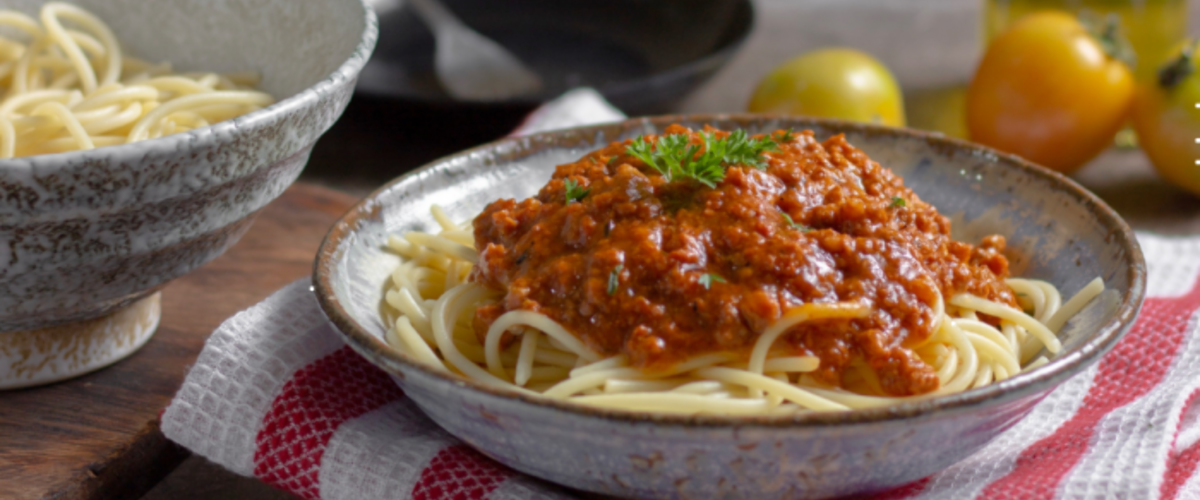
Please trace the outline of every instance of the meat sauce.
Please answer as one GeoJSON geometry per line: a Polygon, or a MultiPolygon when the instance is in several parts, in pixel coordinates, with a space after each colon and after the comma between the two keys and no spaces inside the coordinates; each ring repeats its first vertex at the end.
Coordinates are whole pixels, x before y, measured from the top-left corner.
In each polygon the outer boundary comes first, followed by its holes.
{"type": "MultiPolygon", "coordinates": [[[[1002,236],[989,236],[978,246],[950,240],[950,221],[904,186],[901,179],[837,135],[821,143],[808,130],[762,155],[767,167],[731,166],[714,189],[687,178],[670,181],[625,151],[631,141],[613,143],[572,163],[558,166],[550,181],[532,199],[494,201],[474,221],[474,236],[481,257],[471,279],[503,293],[502,301],[476,309],[475,328],[480,335],[502,313],[518,309],[540,312],[557,321],[601,355],[625,354],[632,366],[657,371],[687,359],[712,352],[731,352],[745,359],[760,333],[790,308],[805,303],[860,301],[873,308],[867,318],[801,323],[774,344],[773,355],[814,355],[820,359],[817,379],[838,386],[851,363],[864,362],[877,373],[884,394],[911,395],[934,391],[939,384],[934,368],[912,350],[933,334],[936,297],[966,292],[1013,306],[1016,301],[1003,280],[1009,274],[1002,236]],[[567,202],[567,180],[588,191],[580,200],[567,202]]],[[[692,144],[704,144],[699,133],[674,124],[664,134],[689,134],[692,144]]],[[[727,133],[706,128],[721,138],[727,133]]]]}

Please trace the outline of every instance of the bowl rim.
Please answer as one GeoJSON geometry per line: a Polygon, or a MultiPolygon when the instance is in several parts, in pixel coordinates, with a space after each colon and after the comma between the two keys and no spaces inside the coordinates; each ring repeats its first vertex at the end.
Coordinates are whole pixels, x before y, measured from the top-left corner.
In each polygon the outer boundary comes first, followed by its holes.
{"type": "Polygon", "coordinates": [[[371,363],[405,380],[409,370],[435,380],[441,386],[569,414],[613,421],[675,425],[689,427],[779,428],[800,426],[813,427],[895,421],[977,410],[1048,390],[1097,361],[1129,330],[1144,300],[1146,273],[1145,260],[1132,229],[1103,201],[1067,177],[1013,155],[937,133],[838,120],[766,114],[691,114],[636,118],[614,123],[571,128],[503,139],[440,158],[388,182],[355,205],[333,225],[320,246],[313,266],[312,285],[319,305],[346,342],[371,363]],[[739,128],[772,120],[794,122],[800,127],[819,127],[839,133],[855,133],[921,140],[936,150],[985,155],[997,163],[1005,163],[1025,174],[1042,180],[1080,200],[1123,249],[1132,266],[1125,270],[1129,285],[1115,314],[1078,348],[1034,370],[985,387],[947,395],[917,399],[881,407],[843,411],[809,412],[785,416],[687,415],[598,408],[497,388],[422,365],[408,358],[368,332],[344,308],[333,291],[332,274],[344,240],[353,235],[361,220],[379,213],[378,197],[395,185],[450,163],[489,151],[519,148],[524,144],[547,144],[576,135],[594,137],[596,132],[605,131],[605,137],[616,137],[634,130],[651,128],[661,130],[673,122],[738,122],[739,128]]]}
{"type": "MultiPolygon", "coordinates": [[[[604,85],[593,86],[596,91],[608,96],[624,95],[644,87],[654,87],[666,81],[683,77],[700,72],[703,68],[713,65],[719,66],[733,57],[742,47],[754,31],[757,21],[758,12],[752,0],[730,0],[737,3],[736,8],[746,10],[747,19],[744,28],[729,22],[728,26],[739,29],[728,40],[696,58],[687,61],[681,64],[636,78],[621,80],[604,85]]],[[[436,106],[535,106],[549,101],[552,97],[535,98],[519,96],[507,99],[495,100],[471,99],[455,99],[446,94],[429,94],[408,92],[381,91],[376,88],[364,88],[361,92],[374,98],[400,100],[436,106]]]]}
{"type": "Polygon", "coordinates": [[[144,155],[146,150],[163,151],[191,151],[230,141],[250,131],[262,128],[279,120],[282,116],[294,114],[311,106],[325,95],[331,94],[347,81],[353,82],[369,60],[378,39],[378,22],[376,14],[369,4],[370,0],[351,0],[346,5],[356,4],[362,8],[363,28],[358,41],[347,58],[330,73],[314,84],[261,109],[207,126],[151,139],[91,149],[4,159],[0,159],[0,180],[7,178],[25,178],[36,168],[38,176],[53,174],[76,165],[111,161],[113,156],[144,155]]]}

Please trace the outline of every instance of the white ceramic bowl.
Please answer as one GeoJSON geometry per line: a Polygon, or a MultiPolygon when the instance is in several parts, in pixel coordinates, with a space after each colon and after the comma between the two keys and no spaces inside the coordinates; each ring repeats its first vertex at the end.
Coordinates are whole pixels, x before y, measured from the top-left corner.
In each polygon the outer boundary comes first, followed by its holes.
{"type": "MultiPolygon", "coordinates": [[[[100,17],[111,27],[128,54],[154,62],[170,61],[178,71],[257,72],[262,76],[260,88],[276,97],[276,104],[235,119],[185,133],[135,143],[89,150],[0,161],[0,333],[0,374],[0,388],[62,378],[81,371],[66,362],[71,350],[78,357],[80,342],[36,342],[43,329],[69,323],[100,321],[153,294],[158,288],[223,253],[248,229],[256,212],[283,192],[301,172],[316,141],[339,117],[351,97],[357,76],[375,46],[378,26],[373,12],[360,0],[76,0],[76,4],[100,17]],[[47,354],[53,360],[41,370],[13,370],[47,354]],[[41,345],[36,350],[13,351],[15,345],[41,345]]],[[[141,344],[144,339],[90,354],[85,365],[91,369],[115,361],[141,344]]],[[[43,1],[14,0],[4,6],[36,15],[43,1]]]]}

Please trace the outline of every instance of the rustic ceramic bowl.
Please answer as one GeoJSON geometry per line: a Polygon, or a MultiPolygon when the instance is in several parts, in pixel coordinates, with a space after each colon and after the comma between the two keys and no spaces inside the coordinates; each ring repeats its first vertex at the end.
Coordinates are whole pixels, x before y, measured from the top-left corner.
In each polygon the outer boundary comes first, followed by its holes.
{"type": "Polygon", "coordinates": [[[454,155],[400,178],[371,195],[334,226],[319,252],[314,279],[321,305],[353,348],[394,376],[416,404],[446,430],[503,464],[544,479],[583,490],[639,498],[822,498],[881,490],[919,479],[963,459],[1023,417],[1048,391],[1100,358],[1129,328],[1144,298],[1145,266],[1133,233],[1115,213],[1094,196],[1061,175],[981,147],[920,132],[825,120],[718,115],[650,118],[504,140],[454,155]],[[608,142],[658,131],[673,122],[761,132],[788,127],[814,130],[820,139],[840,132],[874,159],[897,172],[918,195],[955,220],[956,238],[977,242],[986,233],[1007,235],[1015,274],[1051,281],[1071,294],[1099,275],[1108,288],[1060,332],[1065,349],[1047,365],[982,389],[884,408],[843,412],[817,412],[785,417],[680,416],[601,410],[491,388],[416,364],[384,343],[385,323],[378,317],[385,283],[397,259],[382,249],[387,233],[435,227],[427,207],[437,202],[458,220],[469,219],[494,198],[531,196],[548,179],[555,165],[571,161],[608,142]]]}
{"type": "MultiPolygon", "coordinates": [[[[377,35],[376,18],[361,0],[290,1],[285,0],[73,0],[105,21],[120,39],[126,52],[153,62],[170,61],[178,71],[257,71],[262,77],[260,88],[276,97],[276,105],[202,129],[141,142],[91,150],[0,161],[0,333],[0,374],[0,388],[58,379],[109,363],[133,349],[94,349],[94,339],[43,341],[33,331],[107,316],[154,293],[158,288],[221,254],[249,228],[257,211],[288,188],[304,167],[314,143],[340,115],[351,96],[357,76],[372,51],[377,35]],[[33,359],[48,359],[38,371],[12,369],[33,359]]],[[[13,0],[3,6],[35,15],[43,1],[13,0]]]]}

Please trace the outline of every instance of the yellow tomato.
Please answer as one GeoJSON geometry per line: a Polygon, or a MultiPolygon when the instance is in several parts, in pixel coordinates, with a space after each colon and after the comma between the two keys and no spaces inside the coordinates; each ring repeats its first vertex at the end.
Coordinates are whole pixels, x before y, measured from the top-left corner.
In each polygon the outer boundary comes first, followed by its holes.
{"type": "Polygon", "coordinates": [[[789,61],[774,69],[757,87],[748,106],[749,112],[803,115],[879,123],[895,126],[905,126],[905,119],[901,91],[894,78],[885,66],[871,56],[855,50],[842,48],[832,48],[814,51],[789,61]]]}
{"type": "Polygon", "coordinates": [[[1020,156],[1047,167],[1064,172],[1074,171],[1108,147],[1125,121],[1134,94],[1134,80],[1126,65],[1108,53],[1080,22],[1065,13],[1048,11],[1028,15],[991,42],[968,89],[966,107],[968,131],[972,140],[1020,156]]]}
{"type": "Polygon", "coordinates": [[[1200,147],[1195,143],[1200,136],[1200,110],[1195,107],[1200,101],[1200,75],[1195,74],[1198,68],[1192,55],[1193,47],[1189,45],[1176,52],[1176,61],[1162,68],[1158,79],[1142,82],[1137,91],[1133,110],[1133,123],[1138,136],[1139,144],[1162,176],[1172,183],[1200,196],[1200,165],[1195,164],[1200,158],[1200,147]]]}

